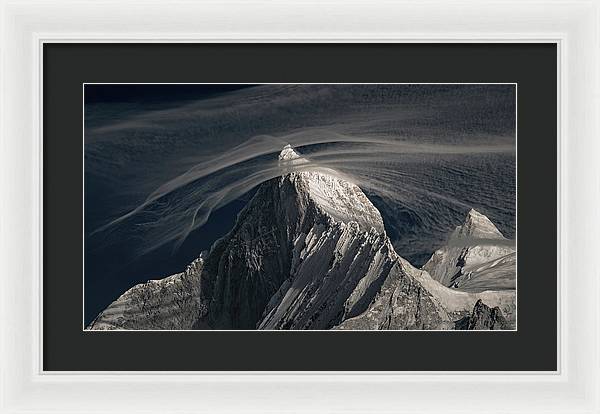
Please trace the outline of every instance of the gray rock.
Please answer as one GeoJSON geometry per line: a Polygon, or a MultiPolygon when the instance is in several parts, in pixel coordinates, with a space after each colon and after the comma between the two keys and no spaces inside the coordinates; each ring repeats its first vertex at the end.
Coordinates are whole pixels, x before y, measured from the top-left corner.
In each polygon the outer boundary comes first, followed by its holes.
{"type": "Polygon", "coordinates": [[[509,322],[504,317],[499,307],[489,308],[480,298],[476,303],[470,316],[468,316],[460,320],[455,323],[455,329],[466,330],[502,330],[511,329],[509,322]]]}
{"type": "Polygon", "coordinates": [[[189,265],[184,272],[158,280],[151,280],[145,283],[136,285],[123,294],[96,317],[86,329],[92,330],[114,330],[121,329],[152,330],[185,330],[197,327],[198,315],[204,311],[199,298],[199,283],[204,261],[202,255],[189,265]]]}
{"type": "Polygon", "coordinates": [[[366,310],[357,316],[346,319],[334,329],[345,330],[439,330],[452,329],[453,325],[447,313],[434,296],[429,293],[421,284],[407,274],[402,268],[400,262],[396,262],[390,273],[366,310]]]}

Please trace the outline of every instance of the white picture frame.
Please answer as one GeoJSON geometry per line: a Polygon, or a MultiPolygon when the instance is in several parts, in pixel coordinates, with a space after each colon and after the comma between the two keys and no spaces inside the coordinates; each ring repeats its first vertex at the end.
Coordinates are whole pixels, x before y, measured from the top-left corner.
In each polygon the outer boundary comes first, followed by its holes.
{"type": "Polygon", "coordinates": [[[329,0],[323,3],[297,0],[263,1],[180,1],[176,2],[138,1],[77,2],[59,0],[51,1],[1,1],[1,125],[0,280],[0,413],[64,413],[263,412],[370,412],[600,413],[600,267],[595,263],[600,244],[600,162],[599,116],[600,2],[591,0],[557,1],[545,0],[452,2],[441,0],[406,2],[329,0]],[[51,42],[487,42],[549,42],[558,44],[558,160],[557,164],[558,204],[558,371],[552,372],[281,372],[47,372],[42,370],[42,181],[42,46],[51,42]]]}

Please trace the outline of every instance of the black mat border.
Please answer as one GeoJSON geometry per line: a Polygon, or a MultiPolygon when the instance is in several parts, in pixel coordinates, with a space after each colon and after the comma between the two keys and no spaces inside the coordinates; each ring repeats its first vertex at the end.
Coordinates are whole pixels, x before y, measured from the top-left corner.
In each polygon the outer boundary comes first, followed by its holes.
{"type": "Polygon", "coordinates": [[[554,371],[557,367],[557,226],[556,180],[557,154],[557,49],[555,44],[120,44],[69,44],[49,43],[44,45],[43,103],[44,107],[44,217],[43,366],[46,371],[244,370],[439,371],[554,371]],[[82,84],[86,82],[231,82],[242,83],[291,82],[439,83],[472,82],[518,83],[518,332],[114,332],[81,332],[82,287],[82,84]]]}

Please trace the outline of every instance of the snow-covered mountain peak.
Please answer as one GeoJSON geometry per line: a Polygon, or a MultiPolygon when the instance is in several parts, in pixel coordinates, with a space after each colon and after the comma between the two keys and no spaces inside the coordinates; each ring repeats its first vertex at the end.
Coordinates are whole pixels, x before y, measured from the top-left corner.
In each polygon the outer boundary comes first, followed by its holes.
{"type": "MultiPolygon", "coordinates": [[[[514,279],[509,276],[515,272],[510,255],[514,253],[515,249],[490,220],[484,215],[471,208],[462,225],[456,227],[446,245],[436,251],[423,267],[436,280],[446,286],[456,287],[467,284],[469,280],[476,277],[478,273],[489,272],[489,268],[499,268],[491,270],[500,270],[493,275],[497,280],[493,283],[513,286],[514,279]],[[503,257],[501,263],[508,263],[500,269],[499,262],[492,262],[503,257]],[[508,269],[509,279],[506,284],[505,270],[508,269]],[[489,266],[482,266],[489,262],[489,266]]],[[[493,286],[486,278],[487,286],[493,286]]]]}
{"type": "Polygon", "coordinates": [[[333,175],[318,171],[302,172],[301,175],[302,179],[306,181],[311,199],[326,213],[335,220],[347,223],[352,221],[357,222],[362,231],[367,231],[371,228],[375,228],[379,232],[384,233],[384,227],[383,220],[380,213],[358,186],[348,181],[333,175]]]}
{"type": "Polygon", "coordinates": [[[457,227],[454,234],[455,237],[477,237],[484,238],[503,239],[504,237],[500,231],[496,227],[489,219],[488,217],[473,209],[471,209],[468,213],[463,224],[457,227]]]}
{"type": "Polygon", "coordinates": [[[293,159],[300,158],[300,156],[288,143],[283,149],[280,153],[278,157],[279,160],[288,160],[293,159]]]}
{"type": "Polygon", "coordinates": [[[380,213],[358,186],[347,179],[339,172],[329,168],[316,165],[296,151],[291,145],[286,145],[279,155],[280,165],[284,168],[282,180],[289,180],[296,181],[298,190],[306,196],[324,213],[335,221],[345,223],[356,222],[362,231],[368,231],[373,227],[380,233],[384,233],[384,224],[380,213]]]}

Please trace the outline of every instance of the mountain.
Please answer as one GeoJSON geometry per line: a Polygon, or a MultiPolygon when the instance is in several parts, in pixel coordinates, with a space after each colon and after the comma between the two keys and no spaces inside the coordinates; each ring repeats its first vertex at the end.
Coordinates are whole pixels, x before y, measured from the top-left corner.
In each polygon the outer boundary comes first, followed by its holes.
{"type": "Polygon", "coordinates": [[[386,234],[380,213],[358,187],[333,170],[323,168],[304,171],[303,166],[309,162],[287,145],[279,155],[280,167],[285,174],[261,184],[253,198],[239,214],[233,229],[183,273],[134,287],[112,304],[90,325],[89,329],[404,329],[448,329],[463,328],[455,322],[470,316],[479,299],[507,314],[507,327],[513,326],[515,307],[514,291],[465,292],[443,286],[424,270],[417,269],[397,254],[386,234]],[[179,322],[166,321],[171,316],[179,322]]]}
{"type": "MultiPolygon", "coordinates": [[[[202,297],[208,304],[208,312],[200,319],[214,329],[330,329],[346,319],[364,312],[386,280],[406,278],[413,285],[411,295],[404,299],[405,308],[413,311],[400,328],[424,326],[432,330],[450,321],[438,302],[421,285],[406,276],[397,263],[397,258],[389,239],[385,234],[383,221],[379,212],[357,186],[341,178],[333,170],[307,171],[293,171],[263,184],[247,207],[243,210],[230,234],[214,246],[206,262],[200,291],[202,297]],[[419,313],[419,306],[430,308],[431,312],[419,313]]],[[[301,166],[306,160],[289,147],[285,147],[279,157],[282,168],[301,166]]]]}
{"type": "Polygon", "coordinates": [[[194,328],[201,310],[201,303],[199,297],[200,278],[204,260],[202,255],[188,265],[185,271],[159,280],[153,280],[134,286],[123,294],[95,318],[86,329],[94,330],[132,329],[147,330],[185,330],[194,328]]]}
{"type": "Polygon", "coordinates": [[[456,322],[457,328],[455,329],[468,330],[500,330],[511,329],[509,322],[504,317],[499,307],[491,308],[484,304],[482,300],[478,300],[475,305],[471,314],[456,322]]]}
{"type": "Polygon", "coordinates": [[[430,259],[422,268],[443,285],[474,292],[488,290],[494,290],[515,289],[515,278],[516,254],[511,242],[507,240],[488,218],[472,208],[468,213],[463,224],[457,227],[451,235],[447,245],[434,252],[430,259]]]}

